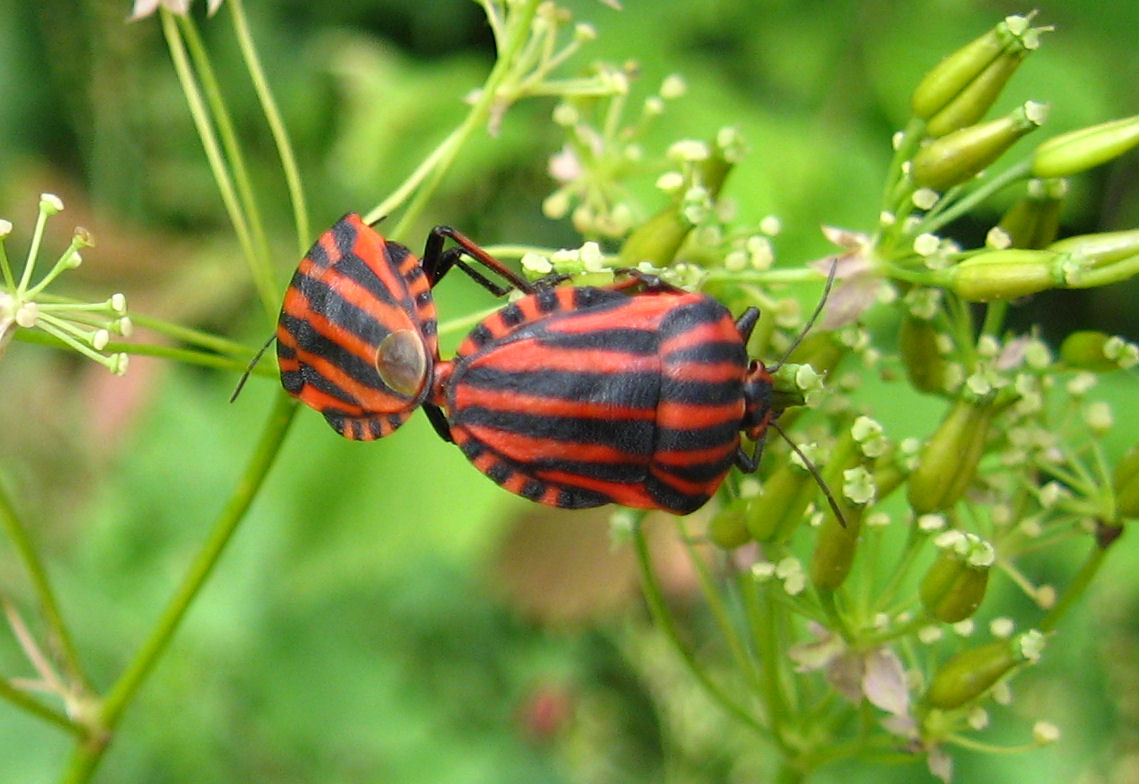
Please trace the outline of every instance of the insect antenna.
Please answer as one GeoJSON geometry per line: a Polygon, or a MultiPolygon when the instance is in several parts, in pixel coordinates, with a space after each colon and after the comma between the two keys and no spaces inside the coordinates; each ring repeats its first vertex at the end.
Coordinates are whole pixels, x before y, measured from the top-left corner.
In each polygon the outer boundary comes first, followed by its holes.
{"type": "Polygon", "coordinates": [[[237,384],[235,389],[229,399],[230,403],[234,402],[243,388],[254,367],[258,364],[263,355],[276,338],[275,332],[257,352],[248,365],[237,384]]]}
{"type": "Polygon", "coordinates": [[[769,371],[774,372],[783,366],[791,355],[814,326],[822,312],[830,293],[837,269],[837,262],[833,262],[830,268],[822,294],[812,314],[805,325],[779,360],[774,365],[769,367],[769,371]]]}
{"type": "Polygon", "coordinates": [[[789,436],[776,420],[772,420],[769,424],[799,457],[824,494],[828,503],[838,522],[843,528],[847,528],[847,523],[845,517],[839,507],[837,501],[818,468],[789,436]]]}

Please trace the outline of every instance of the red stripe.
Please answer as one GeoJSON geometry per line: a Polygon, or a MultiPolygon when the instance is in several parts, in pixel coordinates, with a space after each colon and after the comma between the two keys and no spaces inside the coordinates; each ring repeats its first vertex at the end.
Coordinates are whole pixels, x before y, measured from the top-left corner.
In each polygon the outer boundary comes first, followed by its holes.
{"type": "Polygon", "coordinates": [[[585,419],[616,420],[636,420],[651,421],[656,415],[656,409],[637,408],[573,399],[563,399],[534,396],[512,390],[496,390],[479,388],[464,384],[454,390],[455,408],[459,410],[477,406],[506,411],[515,411],[533,415],[570,417],[585,419]]]}
{"type": "Polygon", "coordinates": [[[632,455],[605,445],[580,443],[521,435],[516,433],[507,433],[483,426],[470,427],[464,426],[452,429],[456,431],[466,430],[470,437],[518,463],[526,465],[539,456],[582,462],[605,463],[628,463],[647,464],[647,459],[643,456],[632,455]]]}

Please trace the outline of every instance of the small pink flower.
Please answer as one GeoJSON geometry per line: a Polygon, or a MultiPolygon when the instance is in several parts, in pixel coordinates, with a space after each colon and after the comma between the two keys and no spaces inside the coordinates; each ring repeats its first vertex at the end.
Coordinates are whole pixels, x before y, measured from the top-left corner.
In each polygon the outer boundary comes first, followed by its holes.
{"type": "Polygon", "coordinates": [[[841,252],[809,263],[812,267],[829,276],[833,266],[836,284],[828,299],[826,310],[820,328],[827,330],[834,329],[857,321],[861,314],[876,302],[882,282],[882,275],[872,257],[872,239],[865,234],[824,225],[822,231],[828,240],[843,249],[841,252]]]}

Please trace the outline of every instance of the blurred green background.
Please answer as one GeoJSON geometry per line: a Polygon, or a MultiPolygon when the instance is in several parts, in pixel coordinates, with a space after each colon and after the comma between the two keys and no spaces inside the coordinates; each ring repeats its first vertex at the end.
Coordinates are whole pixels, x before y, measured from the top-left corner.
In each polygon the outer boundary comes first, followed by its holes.
{"type": "MultiPolygon", "coordinates": [[[[208,586],[133,707],[95,781],[133,782],[717,782],[766,780],[765,751],[692,695],[690,727],[661,714],[654,688],[690,689],[677,664],[647,630],[629,554],[609,547],[605,514],[539,511],[492,486],[418,416],[383,444],[349,444],[309,410],[301,412],[269,481],[208,586]]],[[[51,222],[46,257],[62,250],[74,224],[88,226],[99,240],[67,282],[76,296],[126,292],[131,309],[258,343],[267,333],[188,114],[155,19],[126,24],[129,2],[0,1],[0,215],[16,223],[8,254],[21,259],[41,190],[60,194],[68,208],[51,222]]],[[[872,228],[891,135],[906,120],[909,90],[939,58],[1022,6],[995,2],[626,0],[623,13],[597,2],[564,2],[601,34],[578,60],[638,61],[641,77],[633,96],[648,96],[671,72],[685,75],[690,91],[661,118],[644,143],[651,155],[679,137],[710,137],[723,125],[739,126],[752,150],[726,186],[745,217],[780,216],[779,259],[789,265],[826,254],[819,224],[872,228]]],[[[103,689],[114,681],[157,615],[240,474],[275,390],[254,378],[236,404],[226,404],[236,376],[134,357],[125,379],[62,352],[16,342],[0,361],[0,475],[33,525],[92,679],[103,689]]],[[[465,112],[460,98],[480,83],[494,56],[479,6],[465,0],[346,0],[336,3],[248,2],[256,40],[300,158],[314,227],[326,226],[347,210],[368,210],[397,185],[465,112]]],[[[1042,666],[1021,677],[1010,737],[1046,717],[1066,732],[1060,745],[1024,758],[957,757],[958,781],[1139,782],[1139,594],[1133,543],[1124,538],[1090,601],[1060,632],[1042,666]]],[[[541,199],[552,190],[545,162],[562,144],[547,102],[533,100],[509,113],[498,138],[477,137],[407,243],[417,249],[430,224],[447,222],[483,243],[580,244],[568,226],[542,217],[541,199]]],[[[1139,112],[1138,4],[1087,2],[1040,3],[1040,22],[1058,27],[1016,77],[997,110],[1031,99],[1053,102],[1049,132],[1139,112]]],[[[281,288],[297,259],[278,166],[223,13],[201,25],[251,156],[267,221],[276,228],[281,288]]],[[[1063,223],[1068,234],[1139,226],[1136,157],[1076,181],[1063,223]]],[[[1040,319],[1052,340],[1074,325],[1139,337],[1132,285],[1106,291],[1038,298],[1017,311],[1023,327],[1040,319]]],[[[68,737],[0,703],[0,782],[51,782],[69,751],[68,737]]],[[[925,781],[922,764],[884,768],[866,764],[824,771],[821,781],[925,781]]],[[[489,304],[473,286],[446,282],[437,296],[445,319],[489,304]]],[[[30,593],[8,543],[0,541],[0,589],[25,607],[30,593]]],[[[938,409],[927,402],[890,411],[906,433],[928,433],[938,409]]],[[[0,675],[31,675],[10,634],[0,634],[0,675]]],[[[1139,428],[1125,410],[1117,413],[1116,449],[1134,442],[1139,428]]],[[[650,176],[631,185],[650,211],[657,206],[650,176]]],[[[998,216],[958,227],[973,245],[998,216]]],[[[1120,400],[1135,395],[1134,375],[1115,380],[1120,400]]],[[[678,565],[672,583],[682,596],[688,580],[678,565]]]]}

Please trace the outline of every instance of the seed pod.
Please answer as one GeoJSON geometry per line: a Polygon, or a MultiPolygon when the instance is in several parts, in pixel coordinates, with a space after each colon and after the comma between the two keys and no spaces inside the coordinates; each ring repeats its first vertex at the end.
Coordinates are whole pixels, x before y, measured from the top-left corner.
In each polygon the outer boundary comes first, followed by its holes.
{"type": "Polygon", "coordinates": [[[1033,154],[1031,172],[1035,177],[1064,177],[1073,175],[1111,160],[1123,154],[1139,143],[1139,114],[1129,117],[1076,130],[1053,138],[1041,144],[1033,154]]]}
{"type": "Polygon", "coordinates": [[[1100,331],[1084,330],[1071,333],[1065,338],[1060,347],[1060,358],[1071,367],[1094,372],[1108,372],[1118,369],[1119,365],[1105,354],[1105,346],[1112,337],[1100,331]]]}
{"type": "Polygon", "coordinates": [[[937,345],[937,331],[929,321],[906,313],[903,317],[899,334],[899,349],[907,376],[915,388],[922,392],[932,394],[944,394],[946,390],[947,372],[950,364],[940,352],[937,345]]]}
{"type": "Polygon", "coordinates": [[[1044,248],[1055,240],[1059,227],[1059,216],[1067,188],[1064,180],[1032,180],[1029,185],[1028,193],[1013,205],[997,225],[1008,234],[1013,248],[1034,249],[1044,248]]]}
{"type": "Polygon", "coordinates": [[[957,708],[983,695],[1004,676],[1021,664],[1038,661],[1045,637],[1034,629],[1010,640],[999,640],[958,653],[942,665],[932,678],[926,694],[926,702],[930,707],[946,710],[957,708]]]}
{"type": "MultiPolygon", "coordinates": [[[[1028,18],[1023,16],[1009,16],[982,35],[945,58],[922,79],[912,95],[911,106],[915,117],[927,119],[944,110],[973,82],[982,76],[1004,53],[1035,49],[1038,45],[1038,30],[1030,27],[1028,18]]],[[[995,99],[997,93],[993,93],[990,100],[995,99]]]]}
{"type": "Polygon", "coordinates": [[[982,118],[992,106],[1008,81],[1030,51],[1026,47],[1004,48],[993,61],[958,93],[953,99],[928,120],[925,132],[931,137],[939,137],[975,123],[982,118]]]}
{"type": "Polygon", "coordinates": [[[978,464],[983,454],[993,414],[992,401],[958,398],[943,421],[921,450],[916,467],[909,479],[907,494],[909,502],[916,513],[920,515],[949,508],[961,498],[976,474],[978,464]]]}
{"type": "Polygon", "coordinates": [[[748,503],[751,499],[740,498],[733,501],[718,512],[709,523],[707,533],[709,539],[718,546],[724,549],[734,549],[748,542],[751,538],[745,523],[746,521],[745,513],[748,503]]]}
{"type": "Polygon", "coordinates": [[[788,458],[764,483],[764,491],[762,495],[749,500],[746,516],[746,526],[752,538],[760,542],[784,542],[804,520],[807,509],[818,491],[816,481],[806,469],[788,458]]]}
{"type": "Polygon", "coordinates": [[[995,560],[995,553],[992,546],[975,535],[957,530],[950,530],[938,536],[935,542],[941,549],[936,559],[924,576],[920,586],[920,595],[924,606],[929,615],[945,623],[955,623],[973,615],[985,595],[990,569],[995,560]]]}
{"type": "Polygon", "coordinates": [[[1065,285],[1065,264],[1071,257],[1045,250],[1007,249],[983,252],[943,271],[940,284],[949,288],[964,299],[971,301],[1009,300],[1065,285]]]}
{"type": "Polygon", "coordinates": [[[941,191],[969,180],[995,161],[1019,139],[1042,124],[1046,116],[1046,106],[1028,101],[1012,113],[991,121],[963,128],[934,140],[920,149],[913,157],[910,176],[915,185],[941,191]]]}
{"type": "MultiPolygon", "coordinates": [[[[845,520],[845,526],[832,514],[827,514],[818,531],[809,569],[810,579],[817,589],[827,591],[835,591],[843,584],[851,569],[861,529],[864,505],[851,502],[844,493],[836,493],[836,503],[845,520]]],[[[832,488],[842,488],[844,481],[844,471],[862,464],[863,457],[849,426],[843,428],[842,435],[831,451],[830,459],[823,473],[824,481],[832,488]]]]}
{"type": "Polygon", "coordinates": [[[1052,243],[1046,249],[1058,253],[1066,253],[1087,260],[1091,268],[1096,268],[1122,261],[1139,253],[1139,229],[1098,233],[1068,237],[1052,243]]]}
{"type": "MultiPolygon", "coordinates": [[[[623,266],[634,266],[646,260],[658,268],[672,264],[681,246],[694,225],[682,213],[682,203],[678,202],[667,206],[634,230],[625,240],[619,252],[620,261],[623,266]]],[[[698,181],[713,199],[717,196],[732,166],[718,148],[712,155],[696,164],[698,181]]]]}
{"type": "Polygon", "coordinates": [[[1113,486],[1115,497],[1117,516],[1121,518],[1139,518],[1139,445],[1129,450],[1117,465],[1114,474],[1113,486]]]}

